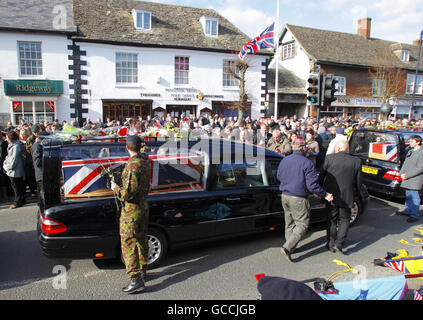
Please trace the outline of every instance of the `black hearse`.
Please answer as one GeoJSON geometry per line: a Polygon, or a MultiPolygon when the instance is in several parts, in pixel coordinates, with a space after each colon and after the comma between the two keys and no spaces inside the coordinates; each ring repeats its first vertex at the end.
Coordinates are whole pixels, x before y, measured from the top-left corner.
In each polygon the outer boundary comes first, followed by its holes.
{"type": "MultiPolygon", "coordinates": [[[[149,262],[150,268],[163,260],[169,248],[177,246],[271,230],[277,230],[283,228],[283,215],[276,171],[283,156],[263,148],[227,140],[204,139],[196,141],[147,141],[151,166],[151,189],[148,199],[150,211],[150,219],[148,235],[149,247],[149,262]]],[[[118,224],[120,204],[108,186],[108,173],[113,170],[118,173],[128,158],[124,139],[70,143],[55,138],[43,140],[44,192],[38,220],[38,235],[40,246],[47,257],[58,258],[81,259],[85,258],[100,259],[120,257],[118,224]]],[[[326,220],[326,204],[310,195],[313,222],[326,220]]],[[[363,188],[361,198],[357,199],[352,219],[353,223],[364,209],[368,200],[367,192],[363,188]]]]}
{"type": "Polygon", "coordinates": [[[410,149],[409,144],[409,138],[413,135],[419,135],[423,137],[423,131],[419,131],[408,129],[396,129],[394,130],[384,129],[362,128],[353,132],[349,142],[351,154],[360,158],[362,163],[362,174],[363,182],[369,191],[374,193],[396,198],[401,198],[405,197],[405,190],[400,187],[401,182],[400,171],[407,154],[410,149]]]}

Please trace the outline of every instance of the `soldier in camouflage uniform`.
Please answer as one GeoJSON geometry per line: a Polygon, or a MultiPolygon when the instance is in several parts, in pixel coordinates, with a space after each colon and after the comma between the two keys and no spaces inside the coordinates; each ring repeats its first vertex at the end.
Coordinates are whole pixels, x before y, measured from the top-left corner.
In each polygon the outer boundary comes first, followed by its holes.
{"type": "Polygon", "coordinates": [[[123,171],[122,176],[122,188],[112,182],[112,188],[116,193],[119,200],[123,203],[121,212],[120,223],[121,246],[123,259],[126,267],[126,272],[131,280],[129,285],[121,290],[125,293],[133,293],[141,291],[145,289],[145,278],[148,259],[148,248],[147,233],[149,213],[148,204],[146,200],[150,187],[150,163],[148,157],[148,150],[144,142],[137,136],[129,136],[126,141],[126,147],[130,155],[130,158],[123,171]]]}
{"type": "Polygon", "coordinates": [[[31,154],[32,146],[33,146],[35,142],[39,132],[41,131],[39,126],[38,125],[34,125],[31,127],[32,135],[26,140],[26,144],[25,144],[27,152],[30,154],[31,154]]]}

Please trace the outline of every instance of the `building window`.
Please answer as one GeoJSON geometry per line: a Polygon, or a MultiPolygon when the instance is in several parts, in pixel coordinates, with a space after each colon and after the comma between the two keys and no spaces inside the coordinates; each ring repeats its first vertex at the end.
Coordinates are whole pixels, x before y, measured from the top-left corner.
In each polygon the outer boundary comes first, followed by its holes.
{"type": "Polygon", "coordinates": [[[136,54],[120,53],[116,53],[116,83],[138,83],[138,55],[136,54]]]}
{"type": "Polygon", "coordinates": [[[282,44],[282,60],[285,60],[290,59],[295,57],[295,42],[294,41],[284,44],[282,44]]]}
{"type": "MultiPolygon", "coordinates": [[[[407,77],[406,94],[413,94],[415,78],[415,75],[413,74],[408,74],[407,77]]],[[[418,75],[417,80],[415,94],[423,94],[423,75],[418,75]]]]}
{"type": "Polygon", "coordinates": [[[339,82],[335,85],[335,89],[339,90],[335,92],[335,95],[341,96],[342,95],[346,95],[346,78],[344,77],[334,76],[334,79],[338,81],[339,82]]]}
{"type": "Polygon", "coordinates": [[[175,57],[175,84],[178,85],[185,85],[189,84],[189,57],[175,57]]]}
{"type": "Polygon", "coordinates": [[[42,75],[42,62],[41,47],[41,43],[37,42],[18,42],[19,58],[19,67],[21,76],[36,75],[42,75]]]}
{"type": "Polygon", "coordinates": [[[401,60],[404,62],[409,62],[410,60],[410,52],[407,50],[402,50],[401,53],[401,60]]]}
{"type": "Polygon", "coordinates": [[[209,37],[218,37],[219,20],[216,18],[214,18],[203,16],[199,19],[199,21],[202,27],[204,34],[209,37]]]}
{"type": "Polygon", "coordinates": [[[214,19],[206,19],[206,23],[205,34],[208,36],[217,37],[218,35],[218,20],[214,19]]]}
{"type": "Polygon", "coordinates": [[[34,123],[46,121],[51,122],[55,120],[55,101],[14,101],[13,106],[13,119],[15,124],[19,124],[23,119],[27,123],[34,123]]]}
{"type": "Polygon", "coordinates": [[[239,86],[239,80],[235,78],[233,74],[229,71],[232,70],[234,73],[239,74],[239,73],[235,66],[235,62],[232,60],[223,60],[223,87],[232,87],[239,86]]]}
{"type": "Polygon", "coordinates": [[[133,14],[134,21],[135,27],[135,28],[139,30],[151,30],[151,14],[150,12],[142,11],[135,11],[134,9],[133,14]]]}
{"type": "Polygon", "coordinates": [[[384,95],[386,91],[386,80],[380,79],[373,79],[372,82],[372,96],[374,96],[379,97],[384,95]]]}

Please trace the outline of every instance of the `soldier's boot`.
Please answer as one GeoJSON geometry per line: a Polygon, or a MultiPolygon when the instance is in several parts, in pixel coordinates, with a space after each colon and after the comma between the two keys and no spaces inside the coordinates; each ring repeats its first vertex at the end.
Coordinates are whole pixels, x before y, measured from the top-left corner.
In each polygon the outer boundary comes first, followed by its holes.
{"type": "Polygon", "coordinates": [[[131,280],[127,287],[123,288],[122,291],[122,292],[126,294],[130,294],[143,291],[145,290],[145,285],[144,281],[142,277],[138,277],[140,278],[132,279],[131,280]]]}

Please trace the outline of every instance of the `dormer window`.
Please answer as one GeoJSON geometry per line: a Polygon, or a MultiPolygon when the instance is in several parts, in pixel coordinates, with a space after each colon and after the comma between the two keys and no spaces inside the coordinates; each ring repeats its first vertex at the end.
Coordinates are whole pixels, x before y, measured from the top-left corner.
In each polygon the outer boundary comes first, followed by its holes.
{"type": "Polygon", "coordinates": [[[410,60],[410,51],[408,50],[402,50],[401,53],[401,61],[405,62],[409,62],[410,60]]]}
{"type": "Polygon", "coordinates": [[[134,25],[137,30],[151,30],[151,12],[145,11],[141,11],[133,10],[133,13],[134,25]]]}
{"type": "Polygon", "coordinates": [[[219,23],[218,19],[214,18],[210,18],[202,16],[204,17],[200,18],[200,21],[202,25],[203,29],[205,35],[211,37],[218,37],[218,27],[219,23]]]}

